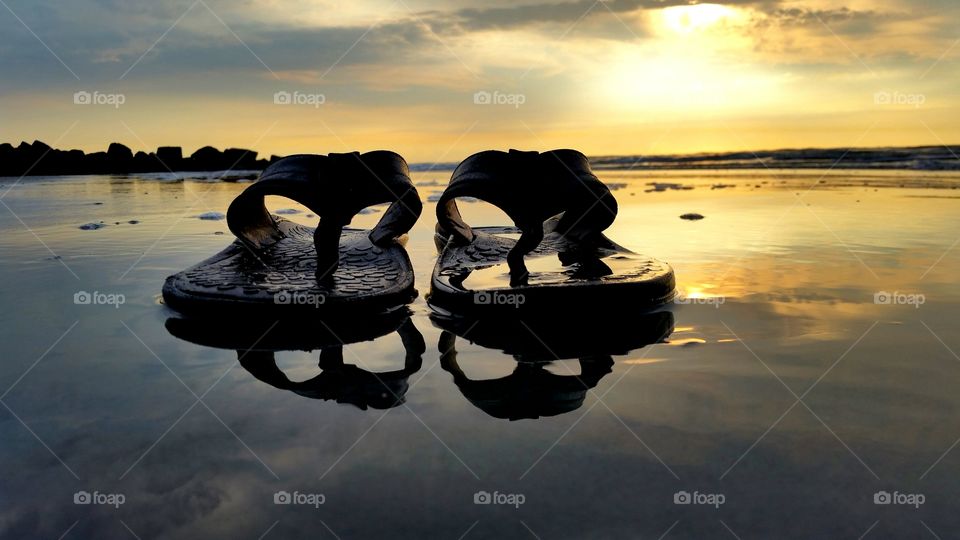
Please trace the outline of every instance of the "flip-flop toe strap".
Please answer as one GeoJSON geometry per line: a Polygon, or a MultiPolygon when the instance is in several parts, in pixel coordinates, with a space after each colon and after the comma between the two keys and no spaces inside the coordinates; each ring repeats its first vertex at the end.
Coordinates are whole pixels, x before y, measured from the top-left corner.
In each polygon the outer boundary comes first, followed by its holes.
{"type": "Polygon", "coordinates": [[[281,159],[264,170],[259,179],[234,199],[227,212],[227,224],[233,234],[254,250],[263,249],[283,238],[286,233],[265,207],[265,197],[269,195],[282,196],[303,204],[320,218],[314,238],[320,264],[336,269],[339,254],[338,245],[341,231],[361,209],[377,204],[391,203],[369,236],[373,243],[382,245],[409,231],[420,215],[422,204],[409,175],[409,169],[402,157],[392,152],[375,151],[363,154],[297,155],[281,159]]]}
{"type": "Polygon", "coordinates": [[[597,236],[612,224],[617,212],[617,201],[610,191],[593,173],[585,156],[575,150],[557,150],[541,153],[510,150],[510,152],[490,151],[475,154],[464,161],[454,172],[449,185],[437,203],[437,233],[459,244],[471,243],[474,237],[473,229],[463,220],[456,202],[457,197],[472,197],[491,203],[504,211],[522,232],[521,238],[511,256],[522,256],[536,249],[543,237],[543,224],[549,218],[563,213],[556,229],[572,240],[582,242],[597,236]]]}

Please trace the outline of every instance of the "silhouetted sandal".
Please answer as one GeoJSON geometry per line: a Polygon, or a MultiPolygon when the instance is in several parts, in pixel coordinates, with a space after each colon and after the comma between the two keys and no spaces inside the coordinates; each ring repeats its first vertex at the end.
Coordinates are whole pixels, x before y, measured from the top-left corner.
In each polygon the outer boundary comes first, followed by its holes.
{"type": "Polygon", "coordinates": [[[238,240],[218,254],[167,279],[162,291],[166,305],[183,312],[213,310],[248,311],[263,315],[268,313],[327,313],[333,311],[387,309],[408,303],[416,297],[412,264],[399,239],[414,225],[423,207],[403,157],[389,151],[375,151],[362,154],[298,155],[281,159],[264,170],[259,179],[234,199],[227,212],[227,224],[238,240]],[[315,230],[270,214],[263,203],[267,195],[283,196],[304,205],[320,218],[315,230]],[[390,202],[378,224],[371,231],[347,228],[353,217],[366,207],[390,202]]]}
{"type": "Polygon", "coordinates": [[[608,239],[602,232],[616,219],[617,201],[609,189],[594,175],[584,154],[573,150],[555,150],[543,153],[512,151],[484,151],[467,158],[455,170],[449,184],[437,203],[437,245],[441,252],[434,270],[429,301],[432,307],[452,312],[502,310],[506,308],[547,311],[596,308],[652,308],[672,300],[675,287],[674,273],[668,264],[634,253],[608,239]],[[514,221],[515,227],[470,227],[462,218],[455,199],[467,196],[485,201],[503,210],[514,221]]]}

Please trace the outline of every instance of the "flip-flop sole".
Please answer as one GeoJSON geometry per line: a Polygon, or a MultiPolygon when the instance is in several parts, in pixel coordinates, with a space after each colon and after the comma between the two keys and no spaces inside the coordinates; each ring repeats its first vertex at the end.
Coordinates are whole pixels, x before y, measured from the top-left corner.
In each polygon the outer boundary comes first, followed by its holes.
{"type": "Polygon", "coordinates": [[[428,300],[431,305],[455,312],[530,311],[553,312],[588,311],[594,308],[606,310],[615,309],[626,312],[632,309],[652,309],[671,301],[675,294],[675,280],[672,268],[666,263],[634,253],[611,243],[616,249],[606,250],[600,261],[607,265],[613,273],[598,277],[583,277],[578,264],[560,268],[557,254],[570,246],[557,232],[546,232],[540,245],[525,258],[530,274],[528,285],[508,286],[507,255],[517,241],[503,235],[520,232],[513,227],[478,227],[473,229],[475,236],[474,241],[467,245],[449,244],[443,248],[433,274],[431,292],[428,300]],[[536,260],[551,260],[547,270],[538,270],[536,260]],[[486,274],[484,278],[474,279],[477,274],[486,274]],[[503,285],[498,287],[497,276],[503,285]]]}
{"type": "Polygon", "coordinates": [[[218,254],[167,279],[162,290],[165,305],[184,313],[207,311],[226,312],[236,316],[254,312],[257,316],[307,316],[357,310],[387,309],[408,303],[416,297],[413,267],[405,250],[398,242],[383,247],[372,244],[365,230],[344,229],[340,241],[340,264],[329,284],[319,284],[316,278],[317,263],[312,228],[293,224],[285,229],[286,237],[256,253],[237,240],[218,254]]]}

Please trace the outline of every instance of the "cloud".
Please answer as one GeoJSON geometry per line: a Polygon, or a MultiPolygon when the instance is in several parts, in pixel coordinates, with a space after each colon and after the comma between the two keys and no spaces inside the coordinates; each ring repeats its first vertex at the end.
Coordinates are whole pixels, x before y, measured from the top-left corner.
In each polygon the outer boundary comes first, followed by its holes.
{"type": "MultiPolygon", "coordinates": [[[[696,0],[612,0],[604,2],[593,0],[579,0],[574,2],[544,3],[479,8],[475,7],[462,8],[451,12],[436,11],[423,14],[430,20],[437,21],[440,28],[456,27],[466,32],[492,30],[510,30],[546,24],[573,25],[583,20],[595,17],[612,17],[641,11],[699,4],[696,0]]],[[[714,3],[732,6],[761,5],[771,4],[770,0],[727,0],[714,3]]]]}
{"type": "MultiPolygon", "coordinates": [[[[188,2],[121,2],[117,0],[85,0],[70,8],[43,0],[29,4],[16,2],[12,6],[31,29],[83,80],[115,81],[136,62],[128,77],[133,81],[213,73],[229,78],[231,73],[261,76],[270,71],[286,74],[305,74],[312,81],[332,67],[331,79],[348,70],[370,72],[359,68],[407,66],[424,69],[445,64],[459,71],[466,63],[474,72],[511,63],[501,50],[490,55],[491,45],[480,36],[490,32],[516,32],[509,40],[522,40],[527,50],[508,53],[516,57],[539,49],[546,65],[559,48],[576,46],[578,40],[595,39],[634,42],[652,37],[638,15],[646,11],[695,4],[690,0],[612,0],[601,4],[593,0],[478,7],[476,3],[458,2],[454,9],[437,8],[416,13],[405,8],[382,14],[383,20],[359,23],[353,18],[335,25],[341,12],[333,10],[322,25],[306,23],[298,18],[304,8],[303,1],[226,3],[210,0],[205,5],[188,2]],[[267,22],[256,20],[266,13],[277,13],[267,22]]],[[[727,0],[723,5],[747,7],[755,17],[756,37],[769,33],[778,38],[790,38],[792,32],[847,35],[869,35],[883,25],[906,20],[906,14],[845,8],[819,9],[793,4],[787,8],[776,0],[727,0]]],[[[72,77],[14,17],[0,18],[7,45],[0,47],[0,61],[22,77],[0,81],[0,89],[21,88],[72,77]]],[[[798,39],[796,49],[802,49],[802,39],[798,39]]]]}
{"type": "Polygon", "coordinates": [[[780,8],[768,13],[768,18],[772,21],[786,27],[820,26],[825,25],[846,33],[863,33],[874,29],[877,23],[905,18],[905,14],[892,12],[858,11],[847,8],[817,10],[792,7],[794,8],[780,8]]]}

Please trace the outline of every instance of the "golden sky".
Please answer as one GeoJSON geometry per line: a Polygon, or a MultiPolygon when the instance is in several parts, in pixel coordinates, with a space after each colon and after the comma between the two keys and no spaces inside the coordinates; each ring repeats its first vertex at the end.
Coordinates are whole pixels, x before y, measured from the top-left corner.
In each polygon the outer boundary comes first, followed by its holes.
{"type": "Polygon", "coordinates": [[[0,9],[0,60],[6,68],[0,84],[0,141],[41,140],[58,147],[103,150],[112,140],[147,151],[161,145],[180,145],[189,153],[201,145],[253,148],[264,154],[320,153],[387,148],[400,152],[411,162],[456,161],[480,149],[573,147],[591,155],[680,153],[797,147],[942,145],[960,143],[960,87],[957,68],[960,55],[960,3],[953,0],[850,0],[845,2],[749,0],[694,4],[676,0],[632,0],[548,2],[378,0],[366,2],[287,0],[79,1],[7,0],[8,9],[0,9]],[[90,92],[92,104],[75,104],[75,92],[90,92]]]}

